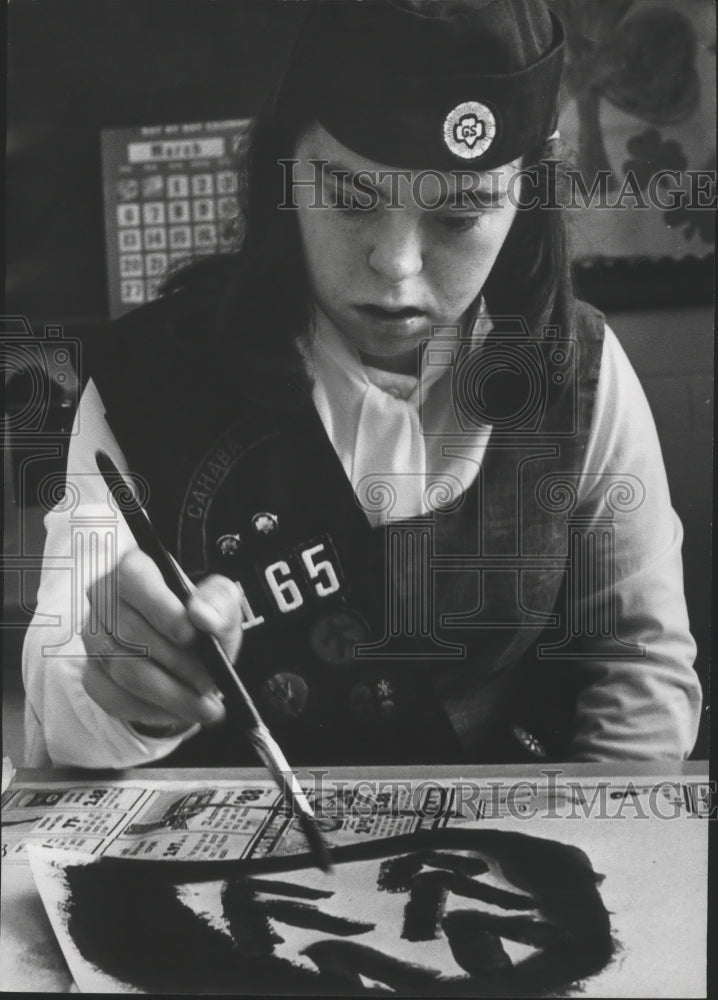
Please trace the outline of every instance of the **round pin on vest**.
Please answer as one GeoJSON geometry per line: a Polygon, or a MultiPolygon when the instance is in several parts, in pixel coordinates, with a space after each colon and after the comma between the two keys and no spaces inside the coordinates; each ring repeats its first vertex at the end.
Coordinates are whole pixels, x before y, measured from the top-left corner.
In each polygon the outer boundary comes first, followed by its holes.
{"type": "Polygon", "coordinates": [[[477,159],[489,149],[495,137],[497,129],[496,120],[490,109],[478,101],[468,101],[458,105],[447,114],[443,126],[443,136],[445,144],[454,155],[467,160],[477,159]]]}
{"type": "Polygon", "coordinates": [[[216,545],[221,555],[227,557],[234,555],[238,552],[241,544],[241,539],[239,534],[235,533],[233,534],[225,534],[217,538],[216,545]]]}
{"type": "Polygon", "coordinates": [[[274,533],[278,529],[279,523],[278,516],[269,512],[258,512],[252,516],[252,525],[256,533],[266,535],[274,533]]]}

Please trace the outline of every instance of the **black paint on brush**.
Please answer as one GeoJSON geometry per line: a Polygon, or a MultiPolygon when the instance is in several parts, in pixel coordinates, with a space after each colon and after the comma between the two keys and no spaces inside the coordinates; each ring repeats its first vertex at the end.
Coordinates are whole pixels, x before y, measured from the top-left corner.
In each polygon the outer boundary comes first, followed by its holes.
{"type": "Polygon", "coordinates": [[[333,870],[330,851],[316,820],[315,816],[299,811],[297,813],[300,827],[306,839],[311,853],[318,867],[325,873],[331,873],[333,870]]]}

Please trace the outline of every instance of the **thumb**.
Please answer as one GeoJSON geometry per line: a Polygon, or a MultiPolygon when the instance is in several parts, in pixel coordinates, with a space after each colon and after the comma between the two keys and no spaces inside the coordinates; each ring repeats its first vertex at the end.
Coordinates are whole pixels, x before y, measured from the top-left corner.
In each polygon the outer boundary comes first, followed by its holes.
{"type": "Polygon", "coordinates": [[[199,584],[187,604],[187,612],[192,623],[197,629],[216,635],[228,656],[234,661],[240,649],[242,638],[242,623],[243,619],[238,586],[224,576],[215,575],[208,577],[199,584]]]}

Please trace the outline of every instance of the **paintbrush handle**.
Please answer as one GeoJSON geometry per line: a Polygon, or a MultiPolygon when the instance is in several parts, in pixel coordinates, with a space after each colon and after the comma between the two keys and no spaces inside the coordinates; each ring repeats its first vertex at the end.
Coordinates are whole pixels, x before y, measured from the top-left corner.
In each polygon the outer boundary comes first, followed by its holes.
{"type": "Polygon", "coordinates": [[[258,755],[272,775],[275,781],[285,791],[285,796],[297,809],[298,813],[313,817],[313,812],[297,778],[283,754],[281,749],[265,725],[261,722],[260,725],[247,732],[247,736],[258,755]]]}
{"type": "MultiPolygon", "coordinates": [[[[224,696],[226,709],[237,721],[280,789],[288,805],[296,811],[318,864],[326,871],[328,866],[327,854],[313,816],[313,812],[297,780],[281,750],[264,723],[250,695],[237,674],[231,661],[216,637],[208,633],[200,632],[197,641],[197,652],[213,680],[224,696]]],[[[134,496],[123,476],[106,453],[98,450],[95,455],[98,468],[122,512],[138,546],[158,567],[169,590],[185,604],[194,592],[192,583],[164,546],[146,514],[134,496]]]]}
{"type": "MultiPolygon", "coordinates": [[[[138,547],[151,558],[159,570],[168,589],[186,605],[195,588],[180,566],[163,545],[148,517],[134,496],[125,479],[105,452],[99,451],[95,455],[98,467],[123,514],[138,547]]],[[[236,673],[232,663],[216,637],[208,633],[200,632],[196,641],[196,650],[214,682],[225,698],[225,707],[234,714],[244,730],[262,725],[262,720],[249,694],[236,673]]]]}

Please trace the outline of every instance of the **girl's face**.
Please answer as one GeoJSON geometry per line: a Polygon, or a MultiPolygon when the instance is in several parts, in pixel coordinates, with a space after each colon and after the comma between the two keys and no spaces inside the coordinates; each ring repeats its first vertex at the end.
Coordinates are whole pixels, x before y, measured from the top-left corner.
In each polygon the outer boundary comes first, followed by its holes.
{"type": "Polygon", "coordinates": [[[318,124],[307,131],[297,146],[293,193],[308,273],[316,305],[327,315],[341,333],[369,361],[384,367],[399,367],[436,326],[456,326],[481,291],[507,235],[515,214],[519,160],[484,174],[467,170],[440,174],[434,171],[402,171],[382,166],[351,152],[318,124]],[[470,191],[479,196],[480,206],[470,196],[470,191]],[[327,161],[324,167],[309,161],[327,161]],[[359,204],[351,207],[353,195],[359,204]]]}

